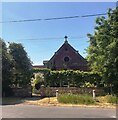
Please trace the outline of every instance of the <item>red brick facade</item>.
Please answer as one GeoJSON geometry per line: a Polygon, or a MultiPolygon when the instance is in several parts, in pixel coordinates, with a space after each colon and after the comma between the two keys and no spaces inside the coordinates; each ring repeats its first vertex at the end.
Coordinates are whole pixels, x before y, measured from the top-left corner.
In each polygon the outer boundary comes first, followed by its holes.
{"type": "Polygon", "coordinates": [[[48,60],[46,64],[45,62],[45,67],[46,67],[53,70],[61,70],[65,69],[65,70],[69,69],[76,70],[80,70],[87,71],[87,61],[77,52],[79,51],[77,51],[69,44],[67,40],[65,40],[65,43],[61,46],[57,52],[55,52],[55,53],[49,61],[48,60]]]}
{"type": "Polygon", "coordinates": [[[65,35],[65,41],[63,45],[58,49],[49,61],[43,61],[44,66],[32,66],[35,68],[48,68],[54,70],[79,70],[86,71],[88,70],[87,61],[80,55],[78,51],[77,51],[68,43],[67,38],[65,35]]]}

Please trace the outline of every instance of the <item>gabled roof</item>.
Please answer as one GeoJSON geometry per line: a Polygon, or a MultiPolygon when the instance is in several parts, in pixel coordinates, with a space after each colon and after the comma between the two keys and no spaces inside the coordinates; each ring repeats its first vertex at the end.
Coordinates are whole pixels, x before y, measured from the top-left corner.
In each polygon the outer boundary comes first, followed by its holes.
{"type": "MultiPolygon", "coordinates": [[[[49,61],[51,61],[55,56],[56,58],[56,54],[60,53],[58,52],[62,50],[60,49],[63,49],[63,47],[67,46],[73,51],[78,54],[78,56],[82,58],[82,59],[86,61],[78,52],[79,51],[77,51],[68,43],[67,38],[64,43],[55,53],[49,61]]],[[[66,37],[66,36],[65,35],[65,37],[66,37]]]]}

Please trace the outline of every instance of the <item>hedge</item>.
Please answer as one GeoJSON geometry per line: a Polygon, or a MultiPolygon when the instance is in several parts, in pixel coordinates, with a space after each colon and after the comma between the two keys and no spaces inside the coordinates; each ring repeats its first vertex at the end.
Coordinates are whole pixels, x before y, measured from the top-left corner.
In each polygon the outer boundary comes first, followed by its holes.
{"type": "Polygon", "coordinates": [[[34,69],[34,73],[40,72],[44,73],[45,85],[48,86],[57,87],[61,86],[62,87],[66,85],[68,86],[77,87],[92,87],[97,86],[98,88],[101,84],[101,82],[102,76],[101,78],[100,73],[94,72],[85,72],[77,70],[68,70],[54,71],[47,69],[42,69],[36,68],[38,69],[34,69]]]}

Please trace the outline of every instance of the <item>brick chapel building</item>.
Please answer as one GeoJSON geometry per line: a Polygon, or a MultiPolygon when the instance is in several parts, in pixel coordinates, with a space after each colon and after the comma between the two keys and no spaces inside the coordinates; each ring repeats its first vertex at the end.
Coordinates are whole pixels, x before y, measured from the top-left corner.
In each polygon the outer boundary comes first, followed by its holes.
{"type": "Polygon", "coordinates": [[[59,48],[51,58],[49,61],[43,61],[43,64],[45,65],[41,66],[35,66],[33,67],[44,68],[48,68],[52,70],[77,70],[86,71],[88,70],[87,61],[80,55],[78,51],[77,51],[69,44],[67,40],[67,36],[65,36],[65,41],[63,45],[59,48]]]}

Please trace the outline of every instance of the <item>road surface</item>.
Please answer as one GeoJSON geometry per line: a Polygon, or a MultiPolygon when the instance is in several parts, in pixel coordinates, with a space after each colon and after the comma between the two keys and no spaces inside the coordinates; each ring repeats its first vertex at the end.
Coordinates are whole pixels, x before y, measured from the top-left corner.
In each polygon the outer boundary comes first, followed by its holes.
{"type": "Polygon", "coordinates": [[[116,116],[116,109],[114,108],[115,109],[109,108],[111,109],[105,108],[88,108],[72,107],[62,107],[52,106],[54,107],[50,106],[42,106],[30,105],[19,104],[15,105],[3,105],[2,108],[2,118],[115,118],[116,116]]]}

